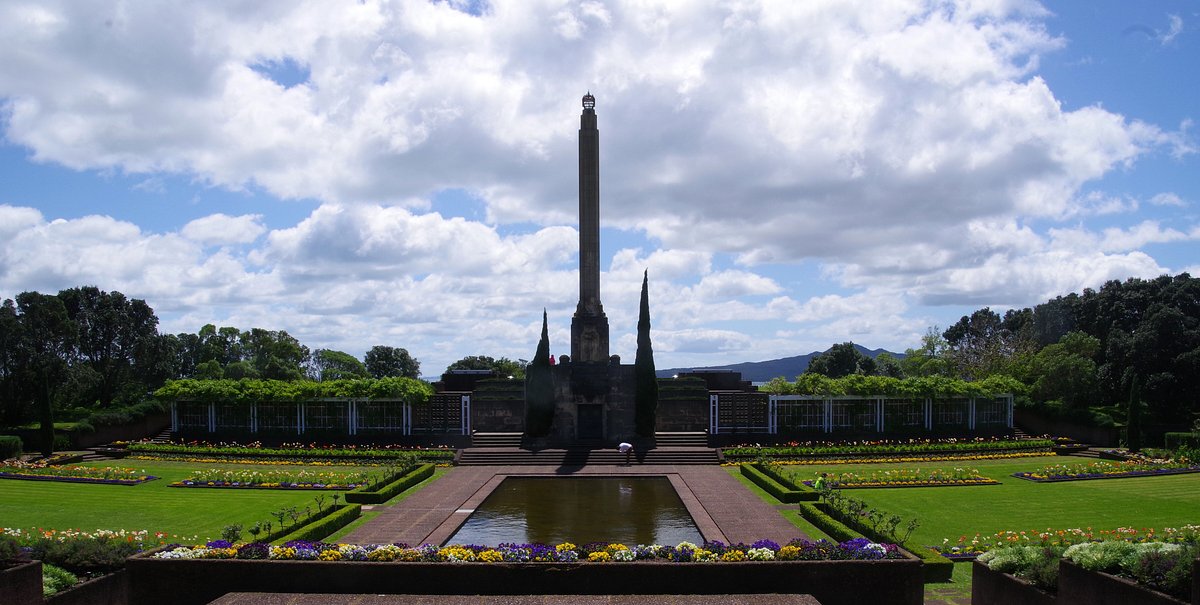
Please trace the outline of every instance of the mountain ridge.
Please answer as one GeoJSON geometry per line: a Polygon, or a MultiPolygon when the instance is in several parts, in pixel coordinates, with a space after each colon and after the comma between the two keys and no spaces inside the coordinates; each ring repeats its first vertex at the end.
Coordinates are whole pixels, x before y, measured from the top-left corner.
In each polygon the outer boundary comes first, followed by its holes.
{"type": "MultiPolygon", "coordinates": [[[[827,351],[814,351],[807,354],[755,362],[742,362],[726,365],[683,368],[675,368],[656,370],[656,375],[660,378],[668,378],[683,372],[711,370],[731,370],[741,372],[743,380],[754,382],[765,382],[781,376],[788,380],[792,380],[807,369],[812,359],[827,351]]],[[[874,359],[880,354],[887,353],[898,359],[903,359],[905,354],[892,352],[882,348],[869,349],[858,344],[853,345],[861,353],[874,359]]]]}

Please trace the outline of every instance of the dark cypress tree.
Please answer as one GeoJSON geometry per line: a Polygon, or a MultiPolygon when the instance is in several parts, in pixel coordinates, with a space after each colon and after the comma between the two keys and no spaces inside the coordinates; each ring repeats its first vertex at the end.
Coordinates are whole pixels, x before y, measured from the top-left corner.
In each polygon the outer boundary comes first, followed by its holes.
{"type": "Polygon", "coordinates": [[[544,309],[542,333],[533,359],[526,369],[526,411],[525,434],[532,437],[540,437],[548,434],[552,424],[554,409],[554,390],[549,357],[549,344],[547,315],[544,309]]]}
{"type": "Polygon", "coordinates": [[[655,424],[658,399],[658,387],[650,335],[650,322],[648,296],[648,269],[644,274],[641,296],[637,336],[637,347],[634,370],[635,374],[635,421],[637,435],[651,438],[655,432],[655,424]]]}
{"type": "Polygon", "coordinates": [[[1142,404],[1140,397],[1139,379],[1137,374],[1134,374],[1131,381],[1130,392],[1127,410],[1126,435],[1126,446],[1130,452],[1136,452],[1140,451],[1142,443],[1141,438],[1141,426],[1142,404]]]}

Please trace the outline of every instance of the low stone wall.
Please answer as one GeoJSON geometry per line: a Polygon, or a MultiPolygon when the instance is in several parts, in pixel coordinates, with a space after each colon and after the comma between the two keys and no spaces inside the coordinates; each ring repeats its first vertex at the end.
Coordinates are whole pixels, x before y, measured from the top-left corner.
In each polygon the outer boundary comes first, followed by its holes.
{"type": "Polygon", "coordinates": [[[989,569],[985,564],[976,561],[971,563],[972,569],[971,605],[1056,605],[1056,600],[1054,595],[1041,590],[1031,584],[1011,575],[989,569]]]}
{"type": "MultiPolygon", "coordinates": [[[[1188,605],[1187,601],[1180,600],[1125,579],[1107,574],[1090,571],[1064,559],[1060,561],[1058,582],[1059,590],[1058,605],[1125,605],[1135,603],[1139,605],[1188,605]]],[[[1193,586],[1198,582],[1194,576],[1193,586]]]]}
{"type": "Polygon", "coordinates": [[[126,605],[129,601],[129,593],[128,574],[124,569],[119,571],[87,581],[46,599],[44,605],[126,605]]]}
{"type": "Polygon", "coordinates": [[[516,564],[388,563],[246,560],[176,560],[139,556],[128,559],[127,570],[130,575],[130,605],[203,605],[231,592],[358,594],[494,595],[571,594],[609,595],[614,594],[811,594],[824,605],[857,605],[863,603],[887,603],[893,605],[921,605],[923,598],[921,562],[915,559],[872,561],[825,561],[717,563],[532,563],[516,564]]]}
{"type": "Polygon", "coordinates": [[[0,560],[0,602],[7,604],[36,604],[41,602],[42,596],[42,565],[40,561],[10,561],[0,560]]]}

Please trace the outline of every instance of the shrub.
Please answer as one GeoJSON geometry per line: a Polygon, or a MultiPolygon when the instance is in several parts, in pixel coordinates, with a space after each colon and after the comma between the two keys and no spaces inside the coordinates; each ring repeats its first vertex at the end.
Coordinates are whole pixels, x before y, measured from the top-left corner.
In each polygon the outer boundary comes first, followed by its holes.
{"type": "Polygon", "coordinates": [[[1144,549],[1128,571],[1129,575],[1139,583],[1186,601],[1192,593],[1192,567],[1198,553],[1196,549],[1169,544],[1165,544],[1161,546],[1174,548],[1144,549]]]}
{"type": "Polygon", "coordinates": [[[794,503],[804,501],[815,501],[820,497],[816,492],[805,486],[798,486],[788,481],[768,465],[755,463],[741,465],[741,474],[780,501],[787,503],[794,503]]]}
{"type": "Polygon", "coordinates": [[[104,538],[82,540],[40,540],[31,547],[30,557],[59,566],[76,574],[93,576],[112,572],[123,568],[127,557],[140,552],[140,547],[137,543],[104,538]]]}
{"type": "Polygon", "coordinates": [[[1120,540],[1098,542],[1090,542],[1073,545],[1065,551],[1063,557],[1090,571],[1115,572],[1121,568],[1122,562],[1131,558],[1135,553],[1135,547],[1132,543],[1120,540]]]}
{"type": "Polygon", "coordinates": [[[433,475],[435,468],[433,464],[423,464],[385,485],[376,489],[358,488],[345,494],[346,503],[375,504],[385,502],[400,493],[433,475]]]}
{"type": "Polygon", "coordinates": [[[43,596],[48,597],[71,587],[78,583],[78,579],[75,575],[60,567],[51,564],[43,563],[42,568],[43,590],[43,596]]]}
{"type": "Polygon", "coordinates": [[[1020,545],[989,550],[978,557],[978,561],[986,565],[992,570],[1017,576],[1044,590],[1051,592],[1057,592],[1058,564],[1064,550],[1060,547],[1036,545],[1020,545]]]}
{"type": "Polygon", "coordinates": [[[16,539],[8,535],[0,533],[0,561],[7,560],[11,560],[25,558],[19,544],[16,539]]]}
{"type": "Polygon", "coordinates": [[[22,443],[20,437],[8,435],[0,435],[0,460],[18,457],[22,452],[22,443]]]}
{"type": "Polygon", "coordinates": [[[1196,448],[1200,448],[1200,433],[1192,432],[1167,432],[1164,436],[1165,448],[1169,450],[1176,450],[1182,447],[1196,448]]]}
{"type": "Polygon", "coordinates": [[[274,542],[283,543],[297,540],[318,541],[330,535],[348,524],[361,515],[361,504],[341,505],[337,510],[314,522],[306,524],[292,532],[274,540],[274,542]]]}

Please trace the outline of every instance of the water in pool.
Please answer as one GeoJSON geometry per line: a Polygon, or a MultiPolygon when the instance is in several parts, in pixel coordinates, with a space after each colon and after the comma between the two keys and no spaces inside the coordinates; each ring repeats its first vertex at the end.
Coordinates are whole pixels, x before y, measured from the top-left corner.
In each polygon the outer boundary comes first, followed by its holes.
{"type": "Polygon", "coordinates": [[[569,478],[508,477],[493,491],[449,540],[447,544],[497,545],[501,543],[540,543],[552,545],[567,542],[581,545],[591,542],[615,542],[631,546],[637,544],[657,544],[674,545],[681,541],[702,543],[703,539],[675,490],[666,477],[603,477],[569,478]]]}

